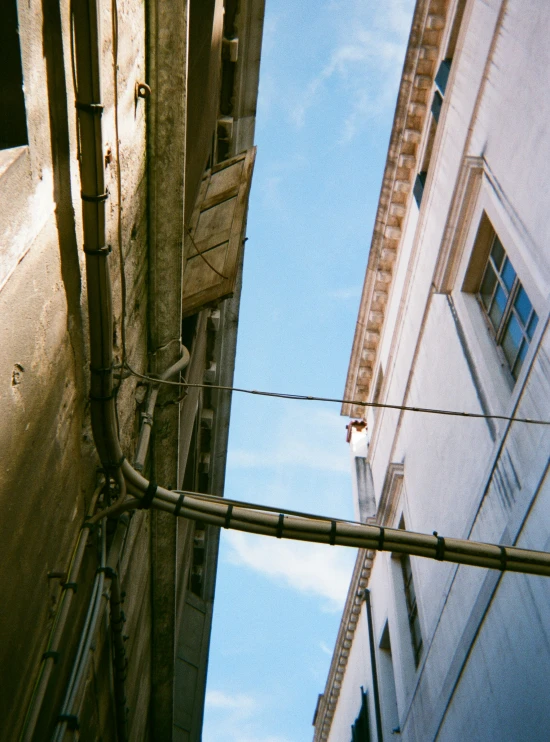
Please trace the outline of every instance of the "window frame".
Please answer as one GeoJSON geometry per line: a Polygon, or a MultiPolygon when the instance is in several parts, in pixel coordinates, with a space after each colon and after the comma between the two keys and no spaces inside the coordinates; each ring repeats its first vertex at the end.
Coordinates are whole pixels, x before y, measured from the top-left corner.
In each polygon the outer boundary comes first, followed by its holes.
{"type": "Polygon", "coordinates": [[[418,600],[417,600],[411,561],[409,554],[401,553],[398,558],[400,565],[408,624],[415,666],[416,670],[419,667],[423,652],[423,640],[418,609],[418,600]]]}
{"type": "Polygon", "coordinates": [[[0,30],[0,38],[4,48],[4,52],[6,68],[3,73],[5,78],[2,88],[4,103],[4,115],[0,114],[0,152],[7,152],[28,146],[29,142],[29,134],[27,106],[24,79],[24,70],[20,32],[19,9],[16,0],[8,0],[4,13],[3,24],[0,30]]]}
{"type": "Polygon", "coordinates": [[[490,409],[496,413],[506,414],[523,385],[523,381],[547,314],[547,285],[550,278],[550,261],[518,218],[516,210],[494,177],[486,161],[482,158],[467,157],[463,162],[459,178],[459,187],[450,211],[448,227],[434,275],[435,291],[451,295],[477,371],[478,379],[486,399],[491,400],[490,409]],[[496,232],[539,317],[539,321],[517,381],[515,383],[501,349],[497,344],[476,296],[484,272],[491,241],[491,228],[496,232]]]}
{"type": "Polygon", "coordinates": [[[524,286],[498,234],[486,216],[492,231],[492,236],[488,253],[476,296],[480,305],[495,342],[508,367],[514,384],[517,380],[534,335],[539,318],[527,291],[524,286]],[[506,348],[506,337],[510,326],[514,319],[520,333],[520,340],[512,358],[509,357],[506,348]],[[529,303],[529,309],[525,321],[521,316],[517,303],[522,291],[529,303]],[[494,307],[499,308],[497,297],[498,293],[505,298],[505,305],[500,311],[500,316],[497,321],[492,315],[494,307]],[[490,283],[493,276],[492,287],[489,293],[484,293],[482,290],[487,278],[490,283]],[[513,271],[513,278],[510,274],[511,281],[509,286],[505,274],[508,267],[513,271]],[[501,254],[500,260],[494,255],[496,247],[501,254]],[[488,297],[487,304],[484,297],[488,297]]]}

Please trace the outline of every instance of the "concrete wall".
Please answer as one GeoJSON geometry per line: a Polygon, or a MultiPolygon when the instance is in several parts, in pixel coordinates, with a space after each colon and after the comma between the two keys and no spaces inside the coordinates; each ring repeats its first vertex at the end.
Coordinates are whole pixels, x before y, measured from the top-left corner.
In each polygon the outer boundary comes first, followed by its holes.
{"type": "MultiPolygon", "coordinates": [[[[0,712],[4,737],[17,739],[61,592],[59,578],[48,578],[48,572],[66,572],[77,535],[97,480],[97,459],[90,431],[87,396],[89,378],[87,344],[86,290],[83,264],[75,107],[70,55],[69,4],[46,1],[40,4],[19,3],[18,8],[30,146],[0,152],[0,266],[1,349],[0,360],[0,452],[0,536],[4,547],[0,583],[3,598],[0,616],[0,665],[2,669],[0,712]]],[[[122,183],[122,228],[127,288],[127,340],[135,364],[143,367],[147,349],[147,201],[145,113],[144,102],[135,103],[135,82],[145,75],[145,5],[137,0],[119,2],[118,63],[120,163],[122,183]]],[[[149,550],[146,516],[138,515],[132,525],[124,557],[123,587],[126,591],[129,644],[131,659],[128,687],[131,727],[143,735],[147,718],[149,643],[150,604],[147,599],[149,550]]],[[[110,5],[103,3],[101,20],[106,180],[110,195],[107,211],[116,314],[115,347],[120,360],[120,325],[121,305],[117,229],[118,210],[113,100],[113,43],[110,5]]],[[[45,738],[58,708],[90,591],[94,548],[86,558],[82,578],[52,680],[49,712],[40,718],[38,738],[45,738]]],[[[114,734],[108,683],[110,652],[104,635],[96,651],[100,691],[93,701],[101,718],[91,714],[89,723],[110,738],[114,734]]],[[[121,436],[125,450],[134,449],[137,427],[136,381],[124,381],[118,400],[121,436]]]]}
{"type": "MultiPolygon", "coordinates": [[[[547,9],[539,1],[468,0],[438,127],[420,212],[411,197],[377,362],[385,369],[381,400],[406,405],[550,419],[548,378],[550,345],[546,330],[550,307],[547,238],[550,217],[546,204],[550,141],[546,129],[550,99],[543,77],[549,52],[546,40],[550,24],[547,9]],[[474,295],[463,290],[482,214],[488,215],[533,303],[540,320],[520,376],[514,384],[474,295]]],[[[545,740],[550,719],[544,688],[550,665],[550,584],[545,578],[498,573],[411,558],[423,645],[418,668],[413,663],[399,563],[389,555],[377,554],[370,579],[377,636],[389,621],[401,740],[545,740]]],[[[545,427],[499,421],[471,420],[386,410],[369,416],[370,455],[376,497],[384,524],[397,526],[403,515],[407,529],[546,550],[550,547],[546,524],[550,493],[546,482],[549,436],[545,427]],[[391,471],[399,471],[400,486],[392,485],[391,471]]],[[[348,740],[357,709],[351,707],[359,689],[359,672],[354,663],[363,661],[354,645],[332,725],[330,740],[348,740]]],[[[450,2],[447,15],[448,33],[455,4],[450,2]]],[[[383,739],[393,739],[386,724],[383,739]]]]}

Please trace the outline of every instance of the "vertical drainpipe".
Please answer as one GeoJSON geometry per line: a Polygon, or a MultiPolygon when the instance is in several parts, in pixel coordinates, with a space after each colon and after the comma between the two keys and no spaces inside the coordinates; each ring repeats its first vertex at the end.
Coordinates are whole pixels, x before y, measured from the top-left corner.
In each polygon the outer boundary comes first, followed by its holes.
{"type": "Polygon", "coordinates": [[[377,733],[377,738],[378,742],[383,742],[382,724],[380,702],[377,670],[372,611],[370,593],[370,591],[367,587],[364,591],[368,626],[370,654],[372,677],[374,702],[377,733]]]}

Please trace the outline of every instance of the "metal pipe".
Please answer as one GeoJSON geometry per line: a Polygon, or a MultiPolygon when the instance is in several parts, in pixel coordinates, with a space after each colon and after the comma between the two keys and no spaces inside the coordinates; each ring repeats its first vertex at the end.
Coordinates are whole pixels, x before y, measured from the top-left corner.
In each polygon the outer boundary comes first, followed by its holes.
{"type": "Polygon", "coordinates": [[[370,592],[369,588],[365,588],[364,593],[366,609],[368,629],[372,679],[377,735],[378,742],[383,742],[382,722],[381,713],[379,691],[376,658],[376,652],[374,636],[374,631],[370,592]]]}
{"type": "MultiPolygon", "coordinates": [[[[46,650],[42,658],[41,667],[27,712],[20,738],[21,742],[30,742],[33,736],[53,669],[59,654],[61,641],[77,585],[89,533],[88,526],[84,525],[81,529],[79,535],[71,561],[61,599],[57,609],[46,650]]],[[[93,516],[103,483],[95,489],[88,512],[88,518],[93,516]]]]}
{"type": "Polygon", "coordinates": [[[68,718],[74,716],[77,720],[82,700],[82,693],[83,683],[92,654],[92,646],[98,629],[99,619],[110,599],[111,584],[116,572],[123,547],[129,523],[129,516],[121,516],[107,557],[105,528],[102,533],[100,566],[96,575],[92,597],[89,604],[84,629],[81,636],[77,653],[65,695],[60,714],[61,720],[57,723],[53,738],[54,742],[62,742],[68,727],[68,718]]]}
{"type": "MultiPolygon", "coordinates": [[[[276,537],[408,554],[442,561],[501,570],[550,576],[550,553],[509,546],[442,537],[435,533],[431,535],[390,528],[338,520],[304,513],[300,514],[288,511],[267,511],[252,504],[191,492],[171,491],[158,486],[151,504],[155,508],[194,520],[199,520],[219,526],[276,537]]],[[[141,498],[149,485],[148,481],[132,468],[127,461],[122,468],[130,490],[141,498]]]]}
{"type": "MultiPolygon", "coordinates": [[[[150,384],[145,411],[142,414],[142,424],[134,462],[134,468],[138,471],[142,471],[144,466],[150,439],[151,430],[153,425],[153,419],[155,407],[159,391],[159,384],[150,384]]],[[[178,374],[188,365],[190,358],[189,350],[182,345],[182,357],[174,364],[159,376],[159,381],[165,381],[178,374]]]]}
{"type": "MultiPolygon", "coordinates": [[[[78,691],[83,672],[82,668],[87,666],[87,659],[90,651],[91,639],[97,618],[99,605],[101,601],[105,577],[105,572],[98,570],[94,580],[94,584],[87,612],[76,655],[56,726],[54,731],[53,742],[60,742],[63,738],[68,727],[68,719],[72,714],[72,709],[75,696],[78,691]]],[[[106,537],[105,528],[101,529],[101,570],[105,567],[105,559],[106,537]]]]}
{"type": "Polygon", "coordinates": [[[103,466],[116,480],[123,496],[125,491],[125,483],[120,471],[120,463],[123,457],[117,431],[114,398],[112,333],[113,326],[112,295],[108,256],[110,250],[106,243],[105,185],[101,116],[103,108],[101,99],[99,18],[97,0],[74,0],[71,4],[74,40],[78,128],[80,141],[80,169],[84,246],[86,257],[86,268],[89,321],[91,384],[90,398],[92,428],[96,447],[103,466]]]}

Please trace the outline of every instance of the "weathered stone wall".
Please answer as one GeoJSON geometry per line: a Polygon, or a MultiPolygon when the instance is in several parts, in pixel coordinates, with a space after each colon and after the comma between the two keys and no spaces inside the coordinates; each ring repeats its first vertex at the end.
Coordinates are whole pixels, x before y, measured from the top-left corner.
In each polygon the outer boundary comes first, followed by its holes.
{"type": "MultiPolygon", "coordinates": [[[[18,6],[30,146],[0,152],[0,347],[0,461],[0,535],[2,546],[0,633],[0,666],[2,670],[0,710],[4,738],[15,739],[20,730],[61,592],[60,579],[48,578],[48,572],[66,572],[78,532],[97,481],[97,460],[89,423],[86,289],[82,245],[74,86],[72,79],[69,3],[45,0],[40,4],[18,6]]],[[[126,345],[129,360],[142,370],[147,366],[147,308],[148,276],[146,102],[135,97],[135,84],[145,78],[145,3],[138,0],[118,0],[118,103],[120,154],[122,239],[126,282],[126,345]]],[[[122,586],[126,593],[127,632],[130,661],[127,688],[131,727],[137,738],[144,738],[148,709],[150,649],[149,550],[148,514],[139,513],[132,522],[123,558],[122,586]]],[[[121,284],[119,266],[116,140],[114,118],[112,3],[101,3],[103,116],[107,188],[107,230],[113,281],[116,359],[121,360],[121,284]]],[[[48,713],[41,715],[36,739],[46,738],[46,730],[57,713],[93,579],[95,548],[90,545],[51,685],[48,713]]],[[[114,731],[109,677],[110,645],[104,631],[94,653],[81,720],[111,738],[114,731]]],[[[132,459],[139,422],[135,379],[124,380],[117,399],[121,439],[125,453],[132,459]]]]}

